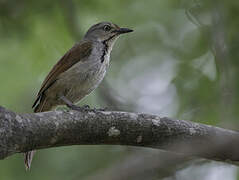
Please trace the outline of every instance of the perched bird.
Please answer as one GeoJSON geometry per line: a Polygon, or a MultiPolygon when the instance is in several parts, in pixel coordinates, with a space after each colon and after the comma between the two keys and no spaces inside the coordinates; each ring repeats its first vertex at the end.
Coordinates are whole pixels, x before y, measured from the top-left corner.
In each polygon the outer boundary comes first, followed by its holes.
{"type": "MultiPolygon", "coordinates": [[[[82,108],[73,104],[79,101],[87,95],[97,87],[103,79],[106,73],[106,71],[109,65],[110,58],[110,54],[113,46],[120,34],[128,33],[134,31],[127,28],[121,28],[117,25],[109,22],[102,22],[92,26],[87,32],[83,38],[80,42],[75,44],[56,64],[51,70],[43,82],[41,87],[37,95],[36,101],[33,103],[34,112],[41,112],[48,111],[59,105],[66,105],[72,109],[81,110],[82,108]]],[[[31,162],[35,151],[29,151],[24,154],[25,160],[25,165],[27,170],[30,169],[31,162]]]]}

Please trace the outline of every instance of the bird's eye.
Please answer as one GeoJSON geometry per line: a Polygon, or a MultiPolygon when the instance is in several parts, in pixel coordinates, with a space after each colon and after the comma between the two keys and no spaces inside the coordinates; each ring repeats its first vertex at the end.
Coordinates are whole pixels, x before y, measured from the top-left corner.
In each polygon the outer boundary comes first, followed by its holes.
{"type": "Polygon", "coordinates": [[[106,25],[103,27],[104,31],[110,31],[111,29],[112,28],[108,25],[106,25]]]}

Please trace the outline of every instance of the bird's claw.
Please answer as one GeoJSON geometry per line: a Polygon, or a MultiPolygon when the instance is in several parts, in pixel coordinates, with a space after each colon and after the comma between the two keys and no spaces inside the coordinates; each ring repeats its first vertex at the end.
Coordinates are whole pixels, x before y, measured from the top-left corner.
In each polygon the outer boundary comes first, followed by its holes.
{"type": "Polygon", "coordinates": [[[71,109],[77,111],[85,112],[90,110],[90,107],[87,105],[85,105],[82,107],[72,104],[73,105],[66,105],[71,109]]]}

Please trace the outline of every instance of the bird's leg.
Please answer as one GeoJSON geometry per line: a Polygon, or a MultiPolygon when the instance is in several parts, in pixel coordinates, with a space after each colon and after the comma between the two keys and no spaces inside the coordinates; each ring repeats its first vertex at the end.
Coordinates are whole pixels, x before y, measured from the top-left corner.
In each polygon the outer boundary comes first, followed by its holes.
{"type": "Polygon", "coordinates": [[[74,104],[64,96],[61,96],[60,99],[65,103],[67,107],[73,110],[80,111],[85,111],[89,110],[89,106],[86,107],[86,106],[81,107],[74,104]]]}
{"type": "Polygon", "coordinates": [[[104,108],[96,109],[97,108],[90,109],[90,106],[89,105],[85,105],[81,107],[74,104],[64,96],[61,96],[60,99],[65,103],[67,107],[73,110],[80,111],[90,111],[94,112],[99,111],[106,111],[107,109],[108,108],[104,108]]]}

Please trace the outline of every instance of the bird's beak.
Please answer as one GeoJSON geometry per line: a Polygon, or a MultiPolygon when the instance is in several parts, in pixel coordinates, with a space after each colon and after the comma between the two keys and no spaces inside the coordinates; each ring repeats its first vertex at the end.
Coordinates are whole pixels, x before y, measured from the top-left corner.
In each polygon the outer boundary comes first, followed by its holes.
{"type": "Polygon", "coordinates": [[[126,33],[133,32],[133,30],[126,28],[120,28],[117,30],[114,31],[118,33],[118,34],[122,34],[126,33]]]}

